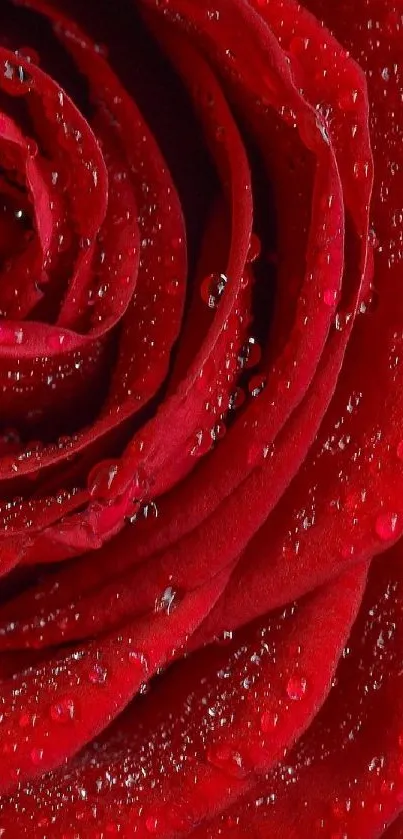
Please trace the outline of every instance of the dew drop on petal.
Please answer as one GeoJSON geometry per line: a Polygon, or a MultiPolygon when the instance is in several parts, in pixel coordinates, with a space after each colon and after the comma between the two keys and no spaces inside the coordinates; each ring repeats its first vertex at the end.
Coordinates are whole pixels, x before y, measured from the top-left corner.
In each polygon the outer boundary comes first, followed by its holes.
{"type": "Polygon", "coordinates": [[[145,825],[146,828],[149,833],[153,835],[157,835],[159,830],[159,821],[157,817],[153,816],[149,816],[146,820],[145,825]]]}
{"type": "Polygon", "coordinates": [[[92,665],[89,671],[88,678],[91,684],[98,685],[103,685],[106,683],[108,676],[108,672],[106,668],[98,662],[97,662],[92,665]]]}
{"type": "Polygon", "coordinates": [[[233,777],[240,778],[244,777],[247,774],[242,757],[239,752],[229,746],[223,745],[218,745],[209,749],[207,753],[207,759],[210,763],[233,777]]]}
{"type": "Polygon", "coordinates": [[[44,750],[40,748],[33,748],[31,751],[30,756],[32,763],[36,766],[40,765],[42,763],[44,755],[44,750]]]}
{"type": "Polygon", "coordinates": [[[48,337],[47,341],[47,345],[51,351],[61,351],[65,342],[65,335],[58,333],[51,333],[48,337]]]}
{"type": "Polygon", "coordinates": [[[236,387],[234,391],[231,394],[229,398],[229,410],[236,410],[240,408],[244,404],[246,397],[244,390],[240,387],[236,387]]]}
{"type": "Polygon", "coordinates": [[[106,496],[107,497],[118,475],[119,468],[117,463],[104,463],[96,466],[90,473],[88,479],[88,487],[90,495],[101,498],[106,496]]]}
{"type": "Polygon", "coordinates": [[[261,359],[262,353],[260,345],[255,337],[251,336],[244,344],[238,354],[238,362],[241,369],[250,369],[258,365],[261,359]]]}
{"type": "Polygon", "coordinates": [[[172,586],[168,586],[156,600],[155,603],[155,611],[158,613],[164,613],[170,615],[179,604],[179,599],[178,593],[172,586]]]}
{"type": "Polygon", "coordinates": [[[266,386],[266,377],[259,375],[257,375],[252,377],[248,384],[248,388],[250,395],[254,398],[258,397],[262,392],[266,386]]]}
{"type": "Polygon", "coordinates": [[[254,262],[260,257],[262,248],[261,242],[258,236],[254,232],[251,236],[249,248],[247,256],[247,260],[250,264],[254,262]]]}
{"type": "Polygon", "coordinates": [[[210,433],[205,432],[201,429],[196,432],[196,434],[193,443],[191,447],[190,454],[195,457],[200,457],[207,453],[211,448],[213,442],[210,433]]]}
{"type": "Polygon", "coordinates": [[[298,674],[295,674],[290,677],[287,684],[286,689],[287,694],[290,699],[296,701],[301,700],[306,693],[307,683],[306,678],[298,674]]]}
{"type": "Polygon", "coordinates": [[[67,723],[73,720],[76,712],[74,699],[65,697],[52,705],[50,709],[50,716],[53,721],[59,723],[67,723]]]}
{"type": "Polygon", "coordinates": [[[398,520],[398,514],[391,512],[387,512],[379,515],[376,520],[375,525],[375,529],[378,536],[382,541],[387,541],[395,536],[398,520]]]}
{"type": "Polygon", "coordinates": [[[222,273],[212,273],[204,279],[201,285],[201,291],[200,291],[202,300],[212,309],[216,308],[223,294],[228,281],[228,279],[226,275],[222,273]]]}
{"type": "Polygon", "coordinates": [[[330,289],[326,289],[323,294],[323,298],[325,305],[331,307],[335,305],[338,296],[337,291],[330,289]]]}
{"type": "Polygon", "coordinates": [[[212,440],[216,442],[224,438],[226,434],[226,424],[222,421],[218,421],[211,431],[212,440]]]}
{"type": "Polygon", "coordinates": [[[278,714],[274,713],[270,711],[267,711],[262,714],[260,721],[260,725],[262,732],[266,734],[272,732],[276,727],[278,723],[278,718],[279,720],[278,714]]]}
{"type": "Polygon", "coordinates": [[[144,505],[142,512],[145,519],[154,519],[158,518],[159,512],[157,504],[153,500],[144,505]]]}

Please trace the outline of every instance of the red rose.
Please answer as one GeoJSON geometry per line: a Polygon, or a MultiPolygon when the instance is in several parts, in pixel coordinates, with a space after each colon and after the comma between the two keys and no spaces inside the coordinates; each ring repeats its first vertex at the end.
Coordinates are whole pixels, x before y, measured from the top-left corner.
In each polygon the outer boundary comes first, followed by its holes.
{"type": "Polygon", "coordinates": [[[403,781],[403,575],[399,539],[403,529],[403,308],[400,291],[403,253],[403,103],[402,65],[403,1],[306,0],[143,0],[2,0],[0,53],[0,316],[1,515],[0,696],[0,836],[6,839],[91,839],[193,836],[197,839],[366,839],[402,837],[403,781]]]}

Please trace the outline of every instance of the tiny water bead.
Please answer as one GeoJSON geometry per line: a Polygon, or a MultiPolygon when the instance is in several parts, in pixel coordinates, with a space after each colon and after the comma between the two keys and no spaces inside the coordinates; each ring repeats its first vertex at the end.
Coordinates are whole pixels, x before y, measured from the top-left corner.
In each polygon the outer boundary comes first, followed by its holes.
{"type": "Polygon", "coordinates": [[[265,376],[257,375],[252,377],[248,384],[248,388],[250,395],[254,398],[258,397],[262,393],[266,386],[267,382],[265,376]]]}
{"type": "Polygon", "coordinates": [[[156,600],[155,603],[155,611],[158,613],[164,613],[170,615],[179,604],[180,599],[178,593],[172,586],[168,586],[156,600]]]}
{"type": "Polygon", "coordinates": [[[25,95],[29,90],[32,84],[32,76],[21,63],[15,63],[7,58],[3,63],[3,76],[2,85],[10,95],[17,96],[25,95]]]}
{"type": "Polygon", "coordinates": [[[91,684],[96,685],[102,686],[107,682],[108,674],[107,668],[100,663],[96,661],[91,667],[88,673],[88,678],[91,684]]]}
{"type": "Polygon", "coordinates": [[[279,715],[271,711],[267,711],[262,714],[260,721],[260,725],[261,729],[264,734],[269,734],[277,727],[279,719],[279,715]]]}
{"type": "Polygon", "coordinates": [[[154,519],[158,518],[159,512],[158,506],[155,501],[150,501],[143,506],[142,511],[143,517],[146,519],[154,519]]]}
{"type": "Polygon", "coordinates": [[[228,280],[227,276],[223,273],[212,273],[206,277],[202,282],[200,291],[202,300],[207,304],[209,308],[213,309],[217,308],[226,287],[228,280]]]}
{"type": "Polygon", "coordinates": [[[337,290],[327,289],[323,292],[323,300],[325,304],[325,305],[330,307],[334,306],[337,300],[338,294],[337,290]]]}
{"type": "Polygon", "coordinates": [[[89,492],[92,497],[107,497],[118,475],[119,468],[117,463],[105,463],[96,466],[90,473],[88,479],[88,486],[89,492]]]}
{"type": "Polygon", "coordinates": [[[30,757],[32,762],[35,766],[39,766],[42,764],[44,756],[44,750],[41,748],[34,748],[31,750],[30,757]]]}
{"type": "Polygon", "coordinates": [[[190,450],[190,454],[194,457],[200,457],[209,452],[212,446],[212,440],[211,433],[210,433],[201,429],[196,432],[195,438],[190,450]]]}
{"type": "Polygon", "coordinates": [[[52,705],[50,709],[50,716],[53,721],[57,723],[69,723],[74,719],[76,711],[75,701],[71,698],[65,697],[52,705]]]}
{"type": "Polygon", "coordinates": [[[211,431],[211,435],[213,442],[217,442],[225,437],[227,429],[225,424],[223,421],[219,421],[214,426],[211,431]]]}
{"type": "Polygon", "coordinates": [[[257,235],[253,233],[251,237],[250,242],[249,248],[247,256],[247,261],[250,263],[257,261],[261,255],[262,247],[261,241],[257,235]]]}
{"type": "Polygon", "coordinates": [[[306,692],[307,688],[307,682],[306,678],[298,674],[293,674],[289,679],[287,683],[286,690],[287,695],[291,700],[296,701],[301,700],[304,696],[306,692]]]}
{"type": "Polygon", "coordinates": [[[110,500],[111,496],[121,496],[132,484],[134,492],[140,493],[140,485],[142,492],[143,486],[143,475],[139,472],[131,472],[129,466],[127,469],[122,462],[104,461],[95,466],[89,473],[87,484],[91,497],[103,500],[110,500]]]}
{"type": "MultiPolygon", "coordinates": [[[[229,409],[234,411],[240,409],[245,402],[246,398],[245,391],[240,387],[236,387],[234,391],[231,394],[229,398],[229,406],[228,404],[229,409]]],[[[403,448],[402,450],[402,460],[403,458],[403,448]]]]}
{"type": "Polygon", "coordinates": [[[378,516],[375,523],[375,529],[378,536],[382,541],[387,541],[391,539],[397,534],[398,518],[398,514],[393,512],[385,512],[378,516]]]}
{"type": "Polygon", "coordinates": [[[207,753],[207,759],[209,763],[222,770],[232,777],[237,778],[242,778],[246,776],[247,772],[243,759],[239,751],[228,745],[223,744],[211,747],[207,753]]]}
{"type": "Polygon", "coordinates": [[[148,832],[153,835],[157,835],[159,830],[159,821],[157,817],[155,816],[150,816],[146,819],[145,824],[145,826],[148,832]]]}

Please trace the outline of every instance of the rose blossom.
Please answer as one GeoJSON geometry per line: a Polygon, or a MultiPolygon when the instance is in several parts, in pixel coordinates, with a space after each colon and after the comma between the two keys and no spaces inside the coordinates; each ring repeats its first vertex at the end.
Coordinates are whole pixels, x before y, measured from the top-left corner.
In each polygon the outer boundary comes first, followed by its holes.
{"type": "Polygon", "coordinates": [[[214,0],[2,0],[0,53],[0,374],[1,566],[0,633],[0,836],[6,839],[94,839],[192,836],[196,839],[366,839],[403,837],[403,726],[402,721],[403,575],[399,540],[403,530],[403,310],[400,290],[403,247],[402,78],[403,2],[382,0],[214,0]]]}

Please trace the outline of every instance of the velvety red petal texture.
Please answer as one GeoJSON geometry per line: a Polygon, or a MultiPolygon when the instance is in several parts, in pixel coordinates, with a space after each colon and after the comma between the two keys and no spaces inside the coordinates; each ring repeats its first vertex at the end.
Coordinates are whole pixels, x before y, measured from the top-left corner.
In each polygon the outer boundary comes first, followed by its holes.
{"type": "Polygon", "coordinates": [[[105,839],[109,836],[302,839],[370,839],[403,836],[402,667],[403,406],[402,401],[403,315],[400,286],[403,245],[403,93],[402,72],[403,0],[305,0],[86,0],[3,0],[0,17],[0,836],[6,839],[105,839]]]}

